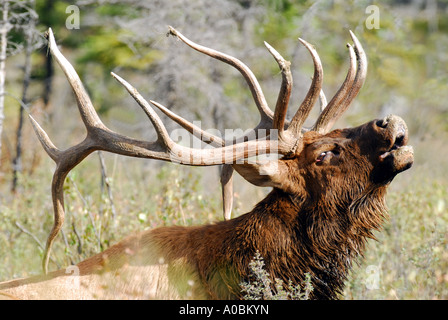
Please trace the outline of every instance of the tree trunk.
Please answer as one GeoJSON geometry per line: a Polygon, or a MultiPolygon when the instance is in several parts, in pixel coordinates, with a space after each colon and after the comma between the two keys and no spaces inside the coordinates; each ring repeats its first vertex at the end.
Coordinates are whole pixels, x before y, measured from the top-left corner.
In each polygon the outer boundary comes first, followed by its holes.
{"type": "Polygon", "coordinates": [[[5,66],[6,59],[7,41],[7,35],[10,27],[8,19],[9,1],[3,1],[2,8],[1,6],[2,12],[2,18],[0,26],[0,166],[1,164],[1,152],[2,142],[1,138],[3,129],[4,113],[4,108],[5,86],[5,71],[6,73],[5,66]]]}
{"type": "MultiPolygon", "coordinates": [[[[50,101],[52,90],[54,70],[53,61],[51,55],[47,54],[47,51],[42,51],[42,55],[44,56],[45,62],[45,71],[44,88],[42,96],[44,104],[44,108],[47,108],[50,101]]],[[[45,11],[49,15],[44,15],[39,17],[41,25],[50,26],[54,25],[54,10],[55,0],[46,0],[44,7],[45,11]]]]}
{"type": "Polygon", "coordinates": [[[27,93],[31,78],[31,57],[33,49],[34,36],[35,24],[35,20],[31,19],[28,26],[25,30],[25,54],[24,77],[23,82],[22,97],[20,107],[19,118],[17,130],[16,151],[16,156],[13,161],[13,172],[12,191],[15,192],[17,187],[18,181],[18,176],[22,171],[22,136],[23,132],[24,112],[28,102],[27,93]]]}

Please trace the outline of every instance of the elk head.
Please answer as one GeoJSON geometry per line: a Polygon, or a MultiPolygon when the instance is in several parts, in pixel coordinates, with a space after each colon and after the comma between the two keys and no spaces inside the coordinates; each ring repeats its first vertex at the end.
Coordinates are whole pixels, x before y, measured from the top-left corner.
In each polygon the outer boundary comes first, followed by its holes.
{"type": "MultiPolygon", "coordinates": [[[[87,129],[87,136],[82,142],[66,150],[59,150],[31,116],[33,126],[44,148],[57,165],[53,178],[52,188],[55,222],[47,242],[43,265],[46,274],[51,246],[64,221],[63,184],[67,173],[95,149],[135,157],[148,158],[199,166],[222,164],[223,206],[225,218],[229,220],[232,203],[232,174],[234,169],[250,183],[258,186],[273,187],[273,191],[248,214],[213,226],[216,238],[204,239],[196,235],[198,229],[191,229],[189,239],[196,239],[211,251],[194,263],[202,276],[221,259],[231,264],[246,267],[248,263],[234,261],[242,255],[234,250],[243,250],[250,258],[256,249],[273,258],[266,262],[273,274],[283,274],[284,279],[300,279],[302,272],[312,272],[317,281],[317,297],[332,297],[340,289],[351,259],[362,250],[365,238],[372,237],[371,230],[378,228],[385,212],[384,201],[385,186],[399,173],[413,164],[413,149],[407,145],[408,134],[405,122],[397,116],[391,115],[381,119],[371,121],[358,127],[329,131],[357,95],[365,80],[367,69],[367,61],[363,48],[354,34],[350,32],[354,45],[348,45],[350,64],[346,78],[334,97],[327,103],[322,91],[323,71],[319,56],[313,47],[304,40],[298,39],[310,52],[314,65],[314,74],[309,91],[291,120],[285,119],[292,88],[291,64],[266,42],[267,48],[279,65],[283,78],[274,113],[268,106],[258,81],[248,67],[236,58],[192,42],[170,26],[169,32],[194,49],[237,68],[246,80],[260,114],[260,121],[253,131],[253,137],[244,136],[227,141],[206,132],[154,101],[147,102],[136,89],[119,76],[112,73],[142,108],[156,129],[158,139],[153,142],[141,141],[118,134],[107,128],[99,118],[76,72],[58,49],[51,28],[47,35],[51,53],[60,65],[73,89],[83,121],[87,129]],[[204,142],[214,146],[209,149],[196,149],[180,146],[173,141],[150,103],[204,142]],[[312,128],[304,128],[303,123],[320,96],[322,111],[312,128]],[[295,263],[274,263],[272,251],[280,250],[281,246],[295,263]],[[279,157],[274,160],[258,160],[251,157],[274,152],[279,157]],[[266,138],[259,135],[260,131],[268,132],[266,138]]],[[[177,244],[185,250],[185,241],[174,239],[173,233],[156,231],[150,236],[172,245],[177,244]]],[[[242,268],[236,267],[242,279],[245,272],[242,268]]],[[[181,249],[171,247],[171,253],[181,249]]]]}
{"type": "Polygon", "coordinates": [[[280,175],[267,178],[272,185],[294,196],[295,199],[310,199],[314,205],[319,201],[326,205],[336,205],[343,202],[350,204],[354,199],[368,190],[387,185],[398,173],[407,169],[412,165],[413,159],[412,147],[406,146],[408,134],[405,122],[398,116],[390,115],[381,120],[374,120],[358,127],[332,131],[326,134],[320,134],[313,131],[306,132],[303,137],[300,151],[289,157],[285,157],[280,160],[278,166],[282,168],[280,175]],[[346,189],[342,193],[341,189],[346,189]]]}

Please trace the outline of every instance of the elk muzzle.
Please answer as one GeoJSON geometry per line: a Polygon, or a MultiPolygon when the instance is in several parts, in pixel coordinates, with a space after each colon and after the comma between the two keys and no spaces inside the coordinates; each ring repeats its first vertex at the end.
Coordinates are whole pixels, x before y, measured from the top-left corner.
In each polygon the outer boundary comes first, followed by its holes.
{"type": "Polygon", "coordinates": [[[412,166],[414,159],[412,146],[407,146],[408,138],[409,138],[407,126],[403,119],[394,115],[389,115],[383,119],[374,121],[373,124],[375,130],[384,142],[384,147],[379,148],[379,163],[374,171],[374,177],[377,182],[381,182],[390,181],[397,174],[408,169],[412,166]]]}

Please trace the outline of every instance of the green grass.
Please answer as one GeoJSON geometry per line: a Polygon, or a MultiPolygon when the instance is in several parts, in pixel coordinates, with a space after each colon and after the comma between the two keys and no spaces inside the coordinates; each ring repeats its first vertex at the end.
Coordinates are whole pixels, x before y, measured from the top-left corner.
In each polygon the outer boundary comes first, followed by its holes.
{"type": "Polygon", "coordinates": [[[403,191],[390,192],[388,200],[390,219],[385,223],[384,230],[377,234],[378,242],[371,241],[364,258],[354,269],[345,291],[345,299],[448,299],[448,190],[448,186],[446,182],[423,181],[423,183],[415,181],[412,185],[407,186],[403,191]]]}
{"type": "MultiPolygon", "coordinates": [[[[166,165],[159,168],[146,168],[142,161],[117,161],[111,156],[108,168],[111,174],[109,180],[113,195],[113,202],[117,215],[113,216],[111,200],[106,191],[101,189],[101,176],[98,162],[95,154],[70,173],[65,183],[65,199],[66,215],[62,233],[57,237],[51,257],[50,269],[53,270],[85,259],[117,242],[133,232],[165,225],[188,225],[206,223],[220,218],[220,203],[215,199],[204,196],[200,181],[202,176],[193,168],[182,168],[176,165],[166,165]],[[137,170],[126,170],[130,168],[137,170]]],[[[0,281],[19,276],[25,276],[40,273],[43,247],[53,222],[53,212],[50,187],[51,183],[51,164],[46,160],[44,165],[40,167],[30,176],[21,178],[22,185],[20,193],[16,195],[9,194],[8,183],[2,184],[2,200],[0,208],[0,281]]]]}

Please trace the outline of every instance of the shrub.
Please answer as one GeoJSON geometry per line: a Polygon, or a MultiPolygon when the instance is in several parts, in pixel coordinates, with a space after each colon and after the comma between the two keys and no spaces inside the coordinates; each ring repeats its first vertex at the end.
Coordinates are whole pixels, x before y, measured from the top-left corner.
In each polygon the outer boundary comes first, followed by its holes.
{"type": "Polygon", "coordinates": [[[300,285],[294,286],[290,280],[285,288],[282,279],[275,278],[273,285],[270,275],[264,268],[265,263],[261,254],[257,251],[254,258],[249,264],[253,281],[243,282],[240,284],[242,291],[246,293],[243,298],[246,300],[309,300],[309,295],[313,290],[310,274],[306,273],[304,282],[300,285]]]}

